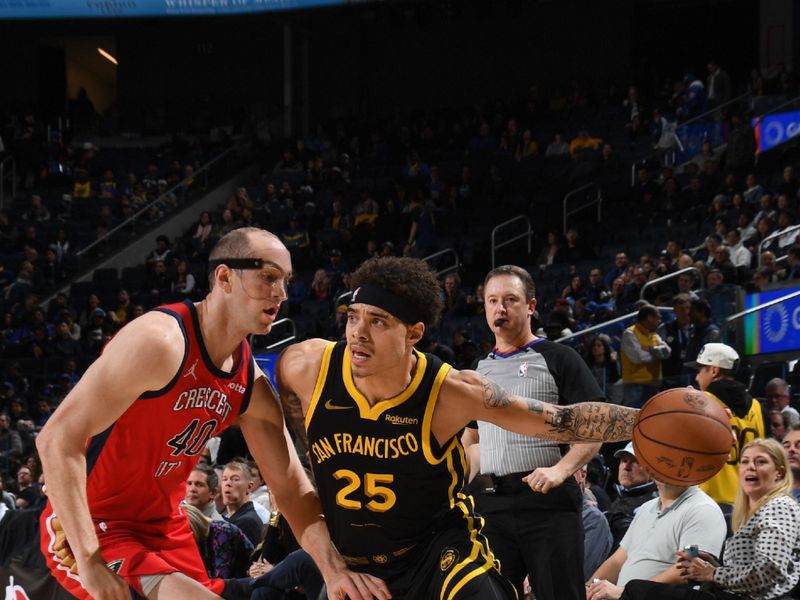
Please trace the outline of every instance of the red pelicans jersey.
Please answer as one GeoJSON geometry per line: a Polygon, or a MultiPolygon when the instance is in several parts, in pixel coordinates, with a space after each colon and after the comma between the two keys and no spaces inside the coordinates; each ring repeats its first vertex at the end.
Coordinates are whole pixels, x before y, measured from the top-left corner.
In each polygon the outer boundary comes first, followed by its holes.
{"type": "MultiPolygon", "coordinates": [[[[87,446],[87,498],[105,559],[115,566],[119,575],[150,575],[165,572],[161,564],[137,553],[159,552],[162,548],[158,539],[172,536],[172,542],[164,545],[177,549],[188,543],[199,560],[185,515],[178,507],[185,494],[185,482],[206,446],[207,441],[234,422],[247,407],[254,377],[254,363],[248,343],[243,340],[238,362],[232,372],[221,371],[211,361],[201,336],[195,305],[187,301],[154,309],[175,317],[184,334],[184,359],[173,379],[162,389],[144,393],[107,429],[90,440],[87,446]],[[115,547],[126,548],[120,557],[115,555],[115,547]],[[184,540],[176,545],[177,538],[184,540]]],[[[69,552],[64,553],[64,537],[49,503],[42,517],[42,549],[57,578],[64,583],[63,575],[75,580],[74,562],[69,552]]]]}

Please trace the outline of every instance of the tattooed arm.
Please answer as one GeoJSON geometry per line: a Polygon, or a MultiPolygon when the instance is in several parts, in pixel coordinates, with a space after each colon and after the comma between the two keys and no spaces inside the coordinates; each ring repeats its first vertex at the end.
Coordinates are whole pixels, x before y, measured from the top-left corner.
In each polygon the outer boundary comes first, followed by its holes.
{"type": "Polygon", "coordinates": [[[472,420],[488,421],[509,430],[526,435],[564,442],[582,443],[629,440],[633,429],[639,410],[599,402],[584,402],[567,406],[558,406],[536,400],[511,395],[495,383],[474,371],[453,371],[449,373],[440,393],[439,403],[433,421],[433,431],[440,443],[447,440],[472,420]]]}
{"type": "Polygon", "coordinates": [[[275,372],[280,400],[283,407],[284,415],[304,451],[308,453],[309,445],[305,427],[305,417],[313,390],[316,377],[309,377],[309,373],[317,373],[320,367],[322,353],[327,342],[315,339],[298,344],[291,345],[281,353],[275,368],[275,372]]]}

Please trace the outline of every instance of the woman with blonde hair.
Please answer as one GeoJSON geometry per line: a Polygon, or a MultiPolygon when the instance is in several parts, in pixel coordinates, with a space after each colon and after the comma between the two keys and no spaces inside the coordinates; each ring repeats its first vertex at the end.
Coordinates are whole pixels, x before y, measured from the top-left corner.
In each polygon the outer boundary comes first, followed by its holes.
{"type": "Polygon", "coordinates": [[[745,445],[741,452],[739,470],[739,486],[732,516],[733,536],[726,541],[722,564],[706,552],[700,552],[698,557],[684,550],[677,551],[678,560],[677,565],[685,582],[693,585],[670,585],[638,580],[629,582],[620,600],[646,599],[651,600],[768,600],[788,599],[800,580],[800,505],[791,497],[792,477],[787,458],[780,443],[773,439],[758,438],[745,445]],[[699,583],[700,589],[693,589],[699,583]]]}

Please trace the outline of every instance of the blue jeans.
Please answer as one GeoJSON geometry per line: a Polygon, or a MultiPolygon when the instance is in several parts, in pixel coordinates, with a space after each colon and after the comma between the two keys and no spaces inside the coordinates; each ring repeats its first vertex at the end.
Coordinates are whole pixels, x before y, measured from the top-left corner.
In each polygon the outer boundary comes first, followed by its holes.
{"type": "Polygon", "coordinates": [[[640,408],[648,399],[659,391],[659,385],[651,385],[631,383],[623,383],[623,405],[627,407],[636,408],[640,408]]]}
{"type": "Polygon", "coordinates": [[[291,553],[270,571],[253,580],[251,600],[283,600],[285,592],[293,589],[299,585],[304,586],[306,597],[310,600],[318,600],[323,584],[323,579],[318,569],[310,556],[303,549],[291,553]]]}

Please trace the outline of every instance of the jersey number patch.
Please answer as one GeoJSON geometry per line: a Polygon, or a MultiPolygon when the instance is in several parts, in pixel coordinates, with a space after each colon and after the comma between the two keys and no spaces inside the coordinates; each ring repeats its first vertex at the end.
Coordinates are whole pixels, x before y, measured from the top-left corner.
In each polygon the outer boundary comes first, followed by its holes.
{"type": "Polygon", "coordinates": [[[216,419],[209,420],[200,425],[200,419],[193,419],[185,429],[167,442],[167,445],[174,449],[170,454],[175,457],[183,454],[187,456],[195,456],[204,450],[209,439],[217,428],[218,423],[216,419]]]}
{"type": "MultiPolygon", "coordinates": [[[[371,500],[363,506],[372,511],[381,513],[388,511],[396,504],[397,498],[395,493],[389,488],[381,484],[393,483],[394,478],[392,474],[383,474],[365,473],[363,481],[363,493],[371,500]]],[[[340,469],[332,474],[336,480],[345,480],[346,484],[336,495],[336,503],[343,508],[351,510],[361,510],[362,502],[349,497],[362,486],[362,481],[358,474],[350,470],[340,469]]]]}

